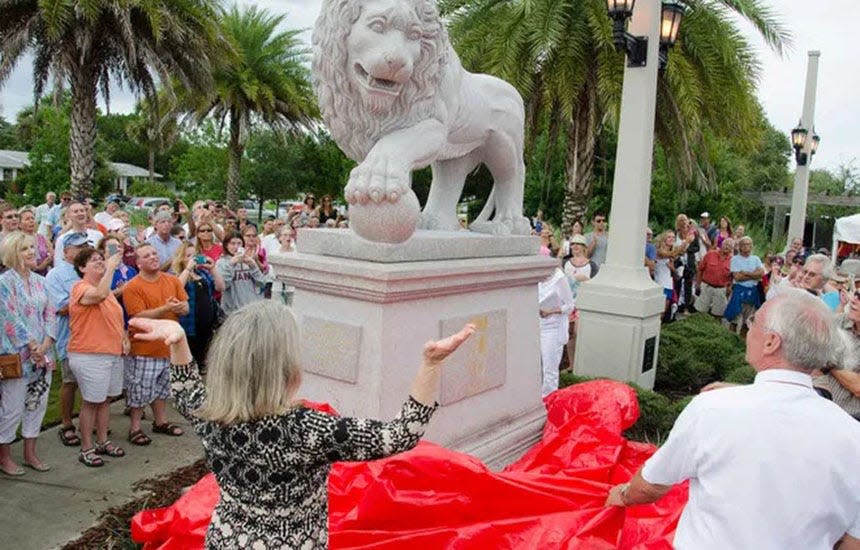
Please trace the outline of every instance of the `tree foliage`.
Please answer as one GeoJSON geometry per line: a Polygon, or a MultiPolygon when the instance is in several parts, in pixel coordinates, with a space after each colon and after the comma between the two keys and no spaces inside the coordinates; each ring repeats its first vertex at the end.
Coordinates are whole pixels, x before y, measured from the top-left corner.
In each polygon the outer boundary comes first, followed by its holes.
{"type": "MultiPolygon", "coordinates": [[[[550,142],[560,138],[566,142],[565,226],[583,214],[592,195],[597,165],[595,154],[602,132],[615,126],[619,112],[624,63],[622,55],[614,51],[611,25],[604,0],[516,0],[505,2],[494,0],[441,0],[440,7],[446,15],[454,44],[467,68],[491,73],[510,81],[525,97],[528,116],[529,144],[534,144],[546,123],[550,142]]],[[[678,43],[670,53],[668,66],[658,85],[656,136],[664,149],[667,175],[680,184],[698,190],[715,188],[712,148],[716,139],[732,139],[740,146],[752,147],[758,140],[758,107],[753,91],[758,68],[752,49],[738,29],[736,18],[747,20],[773,49],[781,51],[789,36],[771,10],[759,2],[739,2],[732,0],[705,2],[689,0],[678,43]]]]}
{"type": "Polygon", "coordinates": [[[217,0],[77,0],[55,1],[29,0],[0,0],[0,84],[6,81],[15,65],[29,49],[34,53],[34,91],[38,101],[52,75],[60,83],[68,82],[72,98],[69,159],[72,193],[86,196],[92,194],[92,180],[95,168],[97,97],[99,91],[108,102],[110,82],[115,82],[148,96],[154,96],[157,80],[165,82],[175,77],[187,88],[208,88],[211,81],[210,56],[223,52],[215,20],[220,7],[217,0]]]}
{"type": "Polygon", "coordinates": [[[285,15],[274,15],[253,6],[242,10],[234,6],[220,19],[221,30],[235,51],[235,56],[224,59],[215,67],[213,89],[192,93],[186,100],[197,121],[211,117],[219,122],[220,127],[229,126],[229,161],[226,185],[226,198],[229,205],[234,208],[239,198],[241,166],[248,140],[257,121],[277,130],[292,130],[308,126],[319,114],[311,88],[307,60],[308,50],[298,38],[301,30],[276,31],[285,19],[285,15]]]}

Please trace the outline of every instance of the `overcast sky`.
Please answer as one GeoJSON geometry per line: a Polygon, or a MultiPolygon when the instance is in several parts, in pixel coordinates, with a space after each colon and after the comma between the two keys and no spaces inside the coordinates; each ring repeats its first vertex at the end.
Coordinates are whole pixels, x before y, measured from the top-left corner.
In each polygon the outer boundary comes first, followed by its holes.
{"type": "MultiPolygon", "coordinates": [[[[817,133],[823,138],[813,166],[835,169],[841,164],[856,161],[860,165],[860,102],[853,94],[860,89],[860,65],[850,37],[860,31],[860,6],[855,0],[824,0],[816,3],[805,0],[762,0],[773,6],[793,35],[793,46],[783,57],[773,54],[745,25],[744,27],[759,55],[763,70],[758,89],[759,99],[773,125],[789,133],[801,116],[808,50],[821,50],[815,123],[817,133]]],[[[19,110],[32,103],[31,65],[26,59],[16,69],[0,92],[0,115],[12,121],[19,110]]],[[[319,12],[320,0],[267,0],[255,2],[240,0],[240,4],[256,4],[274,13],[289,13],[285,25],[291,28],[311,28],[319,12]]],[[[110,107],[113,112],[127,112],[133,109],[134,99],[129,93],[114,90],[110,107]]],[[[304,36],[310,41],[310,32],[304,36]]]]}

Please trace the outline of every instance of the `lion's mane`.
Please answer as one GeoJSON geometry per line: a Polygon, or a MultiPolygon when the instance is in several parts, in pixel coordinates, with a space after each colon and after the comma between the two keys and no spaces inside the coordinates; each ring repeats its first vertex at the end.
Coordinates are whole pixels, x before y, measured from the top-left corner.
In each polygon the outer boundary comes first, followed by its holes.
{"type": "Polygon", "coordinates": [[[411,79],[404,87],[388,112],[376,115],[368,111],[356,86],[348,75],[347,39],[363,8],[363,2],[359,0],[324,0],[313,34],[313,83],[325,123],[335,140],[348,156],[357,161],[362,161],[380,137],[399,129],[436,116],[438,107],[436,97],[441,78],[448,65],[449,41],[445,27],[440,18],[434,0],[400,0],[414,7],[421,23],[423,33],[420,59],[416,62],[411,79]]]}

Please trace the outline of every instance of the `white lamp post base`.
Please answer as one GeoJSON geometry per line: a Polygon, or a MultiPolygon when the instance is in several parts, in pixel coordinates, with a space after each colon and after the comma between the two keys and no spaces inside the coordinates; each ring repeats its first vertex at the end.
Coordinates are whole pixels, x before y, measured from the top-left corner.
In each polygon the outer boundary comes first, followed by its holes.
{"type": "Polygon", "coordinates": [[[633,268],[605,265],[596,279],[588,283],[588,292],[577,297],[577,308],[579,312],[579,322],[574,371],[577,375],[606,377],[634,383],[646,389],[652,389],[655,379],[660,323],[665,303],[662,289],[648,278],[646,268],[633,268]]]}

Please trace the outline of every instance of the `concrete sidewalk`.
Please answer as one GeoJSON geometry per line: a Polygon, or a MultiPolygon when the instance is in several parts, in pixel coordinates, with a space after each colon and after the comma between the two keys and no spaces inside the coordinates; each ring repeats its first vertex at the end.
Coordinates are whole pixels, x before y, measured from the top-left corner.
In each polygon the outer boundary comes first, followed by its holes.
{"type": "MultiPolygon", "coordinates": [[[[186,433],[181,438],[151,433],[151,411],[147,411],[147,420],[143,420],[143,431],[154,440],[149,446],[141,447],[133,445],[126,440],[130,418],[123,416],[124,399],[112,404],[110,424],[112,441],[126,450],[126,456],[121,458],[104,457],[107,464],[100,468],[89,468],[77,461],[79,447],[64,447],[59,440],[56,427],[43,431],[38,440],[37,451],[43,462],[52,467],[51,471],[42,474],[27,467],[25,476],[13,478],[0,473],[0,547],[19,550],[41,550],[57,548],[79,537],[82,532],[93,525],[101,512],[111,507],[122,505],[140,496],[131,489],[137,481],[163,475],[190,464],[203,457],[202,444],[185,419],[168,405],[170,421],[181,426],[186,433]]],[[[21,465],[23,449],[20,441],[12,445],[12,457],[21,465]]]]}

